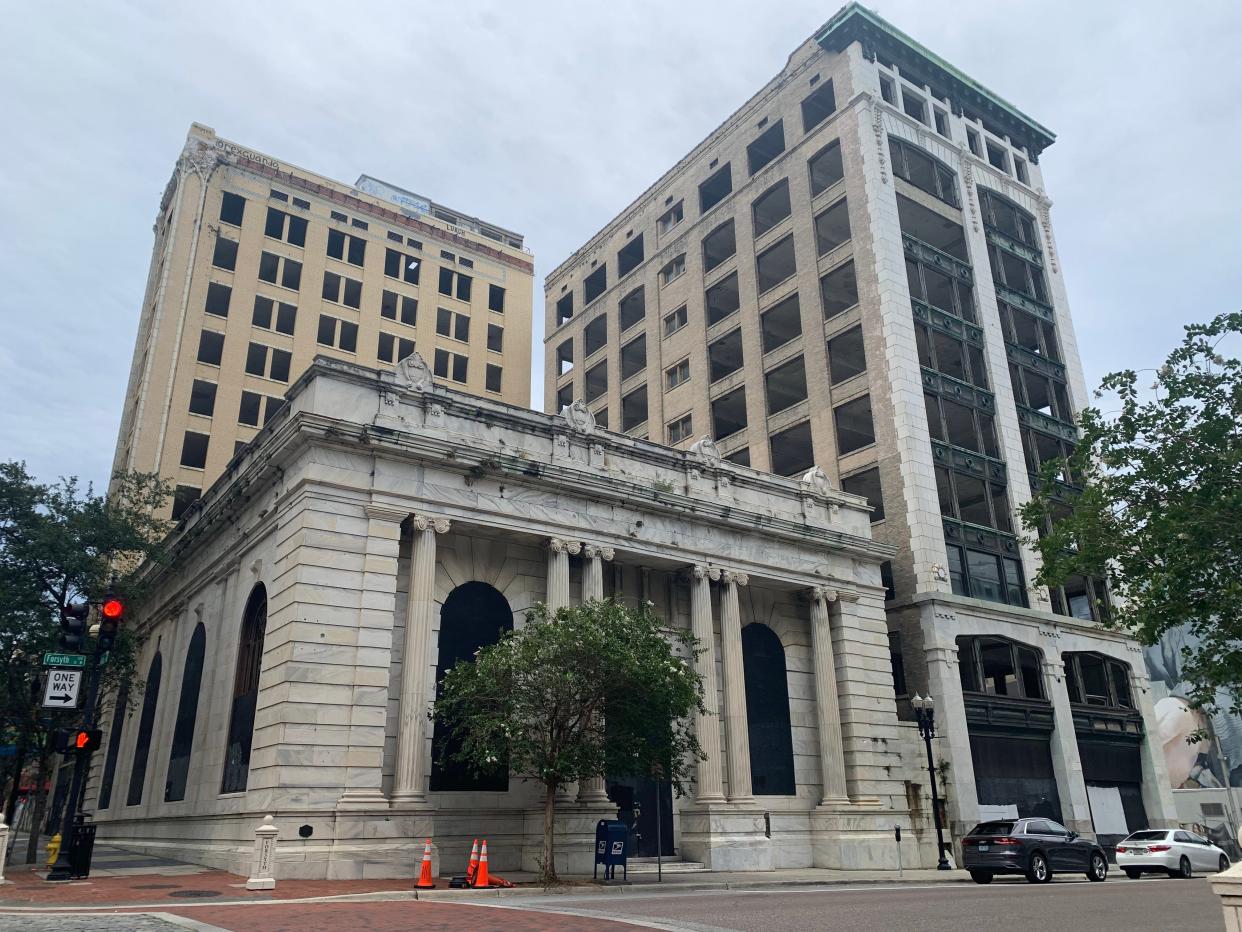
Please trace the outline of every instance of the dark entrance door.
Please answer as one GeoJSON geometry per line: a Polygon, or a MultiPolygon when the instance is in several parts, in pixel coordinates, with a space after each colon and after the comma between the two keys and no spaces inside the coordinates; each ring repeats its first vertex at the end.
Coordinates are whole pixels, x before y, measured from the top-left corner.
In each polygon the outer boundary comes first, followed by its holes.
{"type": "Polygon", "coordinates": [[[657,781],[647,778],[608,778],[607,783],[608,796],[618,807],[618,818],[631,827],[632,857],[655,857],[657,853],[657,835],[659,835],[659,854],[666,856],[674,855],[671,785],[666,781],[657,781]],[[657,833],[657,793],[659,793],[659,830],[657,833]]]}

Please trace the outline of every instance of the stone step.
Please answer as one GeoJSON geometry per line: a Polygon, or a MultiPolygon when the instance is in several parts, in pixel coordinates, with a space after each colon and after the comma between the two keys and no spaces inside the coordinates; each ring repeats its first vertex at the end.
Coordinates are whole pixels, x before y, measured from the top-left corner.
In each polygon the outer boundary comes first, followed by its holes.
{"type": "MultiPolygon", "coordinates": [[[[709,872],[708,868],[701,862],[693,862],[681,860],[670,856],[663,860],[662,869],[664,873],[680,873],[709,872]]],[[[660,869],[656,857],[643,857],[641,858],[629,858],[627,863],[629,872],[641,874],[656,874],[660,869]]]]}

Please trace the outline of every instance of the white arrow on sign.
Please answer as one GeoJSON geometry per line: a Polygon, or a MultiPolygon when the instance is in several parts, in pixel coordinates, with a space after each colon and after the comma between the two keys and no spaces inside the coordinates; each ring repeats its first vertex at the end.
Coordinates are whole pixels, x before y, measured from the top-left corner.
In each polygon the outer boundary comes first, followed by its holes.
{"type": "Polygon", "coordinates": [[[49,669],[42,706],[46,708],[59,709],[75,708],[81,680],[82,671],[77,669],[49,669]]]}

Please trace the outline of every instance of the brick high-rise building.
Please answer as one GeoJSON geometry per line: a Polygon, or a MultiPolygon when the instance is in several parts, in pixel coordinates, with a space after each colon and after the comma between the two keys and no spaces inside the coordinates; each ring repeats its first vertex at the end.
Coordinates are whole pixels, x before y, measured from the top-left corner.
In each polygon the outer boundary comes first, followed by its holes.
{"type": "Polygon", "coordinates": [[[152,259],[113,469],[158,472],[177,487],[171,515],[178,518],[222,473],[239,448],[252,439],[314,357],[318,354],[388,368],[417,348],[440,380],[479,395],[522,405],[529,403],[533,261],[519,235],[364,175],[352,186],[329,180],[218,137],[212,129],[194,123],[158,210],[152,259]]]}
{"type": "Polygon", "coordinates": [[[985,816],[1038,815],[1105,836],[1173,817],[1158,743],[1143,734],[1152,721],[1147,676],[1135,644],[1094,624],[1108,605],[1102,584],[1085,578],[1055,592],[1032,585],[1038,556],[1022,539],[1019,514],[1042,462],[1060,455],[1075,441],[1074,416],[1087,398],[1039,160],[1055,138],[1047,129],[873,13],[850,3],[796,50],[780,73],[546,278],[545,404],[551,412],[582,398],[606,428],[683,447],[708,436],[730,462],[796,477],[821,468],[832,484],[870,500],[873,536],[899,550],[886,570],[888,625],[898,708],[909,721],[914,694],[934,694],[950,772],[949,812],[958,831],[985,816]]]}

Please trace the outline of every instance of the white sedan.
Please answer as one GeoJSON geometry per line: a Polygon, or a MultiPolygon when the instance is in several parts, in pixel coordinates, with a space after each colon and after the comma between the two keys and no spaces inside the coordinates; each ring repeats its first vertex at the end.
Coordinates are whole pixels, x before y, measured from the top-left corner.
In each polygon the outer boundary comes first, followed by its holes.
{"type": "Polygon", "coordinates": [[[1170,877],[1190,878],[1196,870],[1210,873],[1228,869],[1230,865],[1229,857],[1223,850],[1200,836],[1182,829],[1160,829],[1135,832],[1116,845],[1116,864],[1130,879],[1137,879],[1144,873],[1167,873],[1170,877]]]}

